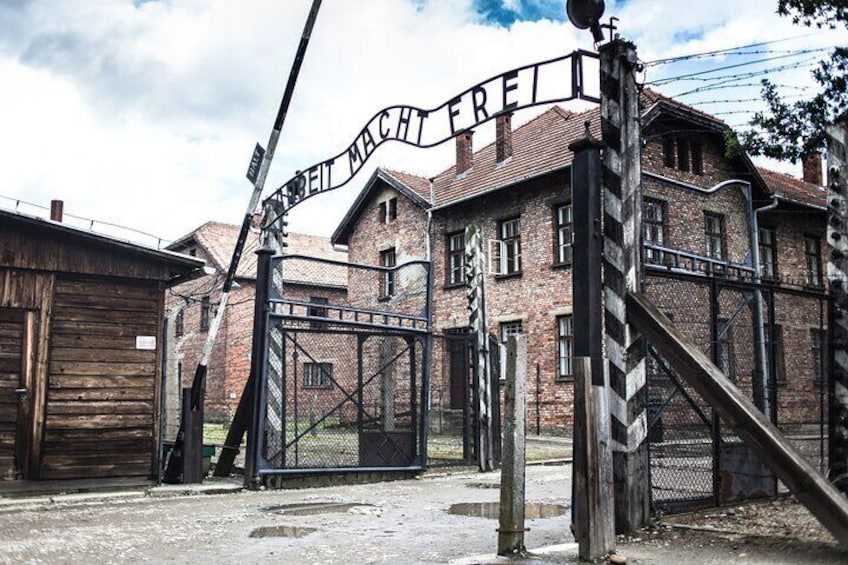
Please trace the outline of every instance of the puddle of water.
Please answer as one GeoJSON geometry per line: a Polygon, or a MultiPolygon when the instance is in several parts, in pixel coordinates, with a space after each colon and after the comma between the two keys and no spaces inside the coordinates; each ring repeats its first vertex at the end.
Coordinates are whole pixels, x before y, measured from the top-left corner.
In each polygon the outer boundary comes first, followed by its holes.
{"type": "Polygon", "coordinates": [[[290,538],[301,538],[316,531],[316,528],[302,527],[281,525],[279,526],[273,526],[256,528],[250,533],[249,537],[254,538],[285,537],[290,538]]]}
{"type": "Polygon", "coordinates": [[[275,506],[268,507],[263,509],[264,511],[288,515],[294,515],[298,516],[313,515],[328,513],[344,513],[355,507],[371,507],[371,504],[357,503],[312,502],[314,503],[300,503],[275,506]]]}
{"type": "Polygon", "coordinates": [[[492,489],[500,489],[500,483],[475,482],[474,482],[465,485],[471,488],[492,489]]]}
{"type": "MultiPolygon", "coordinates": [[[[450,514],[495,519],[499,518],[499,502],[487,502],[485,503],[460,503],[451,505],[447,512],[450,514]]],[[[525,519],[528,520],[557,517],[563,515],[568,511],[568,507],[560,504],[530,503],[525,503],[525,519]]]]}

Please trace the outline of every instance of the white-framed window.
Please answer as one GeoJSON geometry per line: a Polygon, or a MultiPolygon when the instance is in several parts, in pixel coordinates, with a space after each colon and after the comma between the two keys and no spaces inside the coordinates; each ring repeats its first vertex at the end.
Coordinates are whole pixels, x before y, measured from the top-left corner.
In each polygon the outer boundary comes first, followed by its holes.
{"type": "Polygon", "coordinates": [[[464,281],[464,264],[465,242],[464,232],[457,232],[447,235],[447,270],[446,285],[451,286],[462,284],[464,281]]]}
{"type": "Polygon", "coordinates": [[[521,224],[520,217],[509,219],[498,222],[498,239],[490,241],[490,273],[497,275],[508,275],[520,273],[522,268],[521,255],[521,224]]]}
{"type": "Polygon", "coordinates": [[[499,353],[500,375],[500,380],[504,381],[506,377],[507,342],[510,336],[514,336],[523,334],[523,328],[522,323],[519,319],[515,321],[503,322],[500,325],[500,342],[499,353]]]}
{"type": "Polygon", "coordinates": [[[777,257],[776,230],[772,228],[759,228],[759,246],[760,274],[763,279],[769,280],[773,280],[777,279],[777,257]]]}
{"type": "MultiPolygon", "coordinates": [[[[395,292],[395,270],[382,271],[381,275],[380,298],[388,298],[394,296],[395,292]]],[[[383,267],[392,268],[396,266],[396,255],[395,248],[391,248],[380,252],[380,265],[383,267]]]]}
{"type": "Polygon", "coordinates": [[[556,233],[555,264],[571,264],[572,260],[572,244],[573,240],[572,219],[572,208],[570,204],[557,206],[555,210],[555,225],[556,233]]]}
{"type": "Polygon", "coordinates": [[[303,386],[306,388],[330,388],[332,385],[332,377],[333,367],[332,363],[326,362],[305,362],[303,366],[303,386]]]}
{"type": "Polygon", "coordinates": [[[725,259],[724,240],[724,216],[720,214],[705,212],[705,232],[706,254],[709,257],[720,260],[725,259]]]}
{"type": "MultiPolygon", "coordinates": [[[[664,214],[665,203],[659,200],[650,199],[646,198],[643,203],[643,240],[644,244],[651,244],[662,247],[664,246],[665,223],[665,212],[664,214]]],[[[663,260],[662,252],[652,249],[645,249],[645,263],[661,264],[663,260]]]]}
{"type": "Polygon", "coordinates": [[[557,364],[558,368],[557,377],[560,379],[569,379],[573,378],[572,362],[573,354],[573,319],[572,315],[557,316],[557,364]]]}

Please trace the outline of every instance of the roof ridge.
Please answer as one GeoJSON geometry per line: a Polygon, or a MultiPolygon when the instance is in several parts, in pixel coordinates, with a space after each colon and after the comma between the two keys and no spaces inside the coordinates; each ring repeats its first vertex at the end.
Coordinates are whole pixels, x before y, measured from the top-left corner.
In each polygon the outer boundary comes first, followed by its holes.
{"type": "Polygon", "coordinates": [[[767,167],[754,165],[758,171],[774,175],[779,175],[794,182],[799,183],[822,192],[826,192],[826,186],[810,182],[801,177],[796,176],[793,174],[775,170],[767,167]]]}
{"type": "MultiPolygon", "coordinates": [[[[561,118],[565,120],[577,115],[570,111],[562,108],[556,103],[554,106],[538,114],[518,127],[512,130],[513,135],[549,114],[556,114],[561,118]]],[[[494,146],[497,142],[497,138],[479,149],[472,152],[472,162],[474,156],[488,148],[494,146]]],[[[432,178],[436,178],[448,172],[451,168],[455,168],[455,163],[449,166],[435,174],[432,178]]]]}
{"type": "Polygon", "coordinates": [[[396,169],[392,169],[382,166],[377,167],[390,174],[400,174],[415,177],[422,180],[429,181],[429,178],[425,176],[407,171],[400,170],[396,169]]]}

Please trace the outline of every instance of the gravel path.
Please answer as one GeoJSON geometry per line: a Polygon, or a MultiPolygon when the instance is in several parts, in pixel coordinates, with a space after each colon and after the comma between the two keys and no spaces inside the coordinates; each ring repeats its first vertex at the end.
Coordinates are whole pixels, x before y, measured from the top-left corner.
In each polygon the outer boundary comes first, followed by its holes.
{"type": "MultiPolygon", "coordinates": [[[[214,563],[245,565],[255,563],[315,564],[364,563],[534,563],[576,563],[577,550],[570,532],[570,465],[527,467],[527,501],[538,504],[525,539],[530,550],[548,548],[544,553],[527,560],[509,560],[495,557],[497,519],[480,516],[455,515],[448,512],[452,505],[463,502],[485,514],[499,498],[499,473],[431,473],[423,478],[383,483],[334,486],[296,490],[248,492],[183,496],[180,487],[93,495],[68,495],[38,500],[0,500],[0,563],[214,563]]],[[[618,538],[617,552],[632,564],[658,565],[739,563],[752,565],[809,563],[818,565],[848,563],[848,554],[836,546],[828,534],[803,507],[789,497],[779,500],[666,517],[631,538],[618,538]]]]}

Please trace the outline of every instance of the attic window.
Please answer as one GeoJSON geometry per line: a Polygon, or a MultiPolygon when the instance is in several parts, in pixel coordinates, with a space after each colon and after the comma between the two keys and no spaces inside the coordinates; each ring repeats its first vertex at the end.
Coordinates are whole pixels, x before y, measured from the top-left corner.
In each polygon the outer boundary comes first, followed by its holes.
{"type": "Polygon", "coordinates": [[[381,223],[391,223],[397,219],[397,198],[395,197],[379,203],[378,220],[381,223]]]}
{"type": "Polygon", "coordinates": [[[691,142],[691,159],[692,171],[694,174],[701,175],[703,174],[703,165],[702,144],[699,142],[691,142]]]}
{"type": "Polygon", "coordinates": [[[662,140],[663,146],[663,162],[666,167],[675,168],[684,172],[689,172],[699,175],[703,175],[703,151],[701,142],[670,135],[665,135],[662,140]]]}
{"type": "Polygon", "coordinates": [[[195,257],[197,253],[197,249],[194,247],[192,247],[188,249],[188,255],[195,257]]]}
{"type": "Polygon", "coordinates": [[[393,221],[397,218],[397,198],[395,197],[388,200],[388,208],[386,220],[386,223],[389,223],[393,221]]]}

